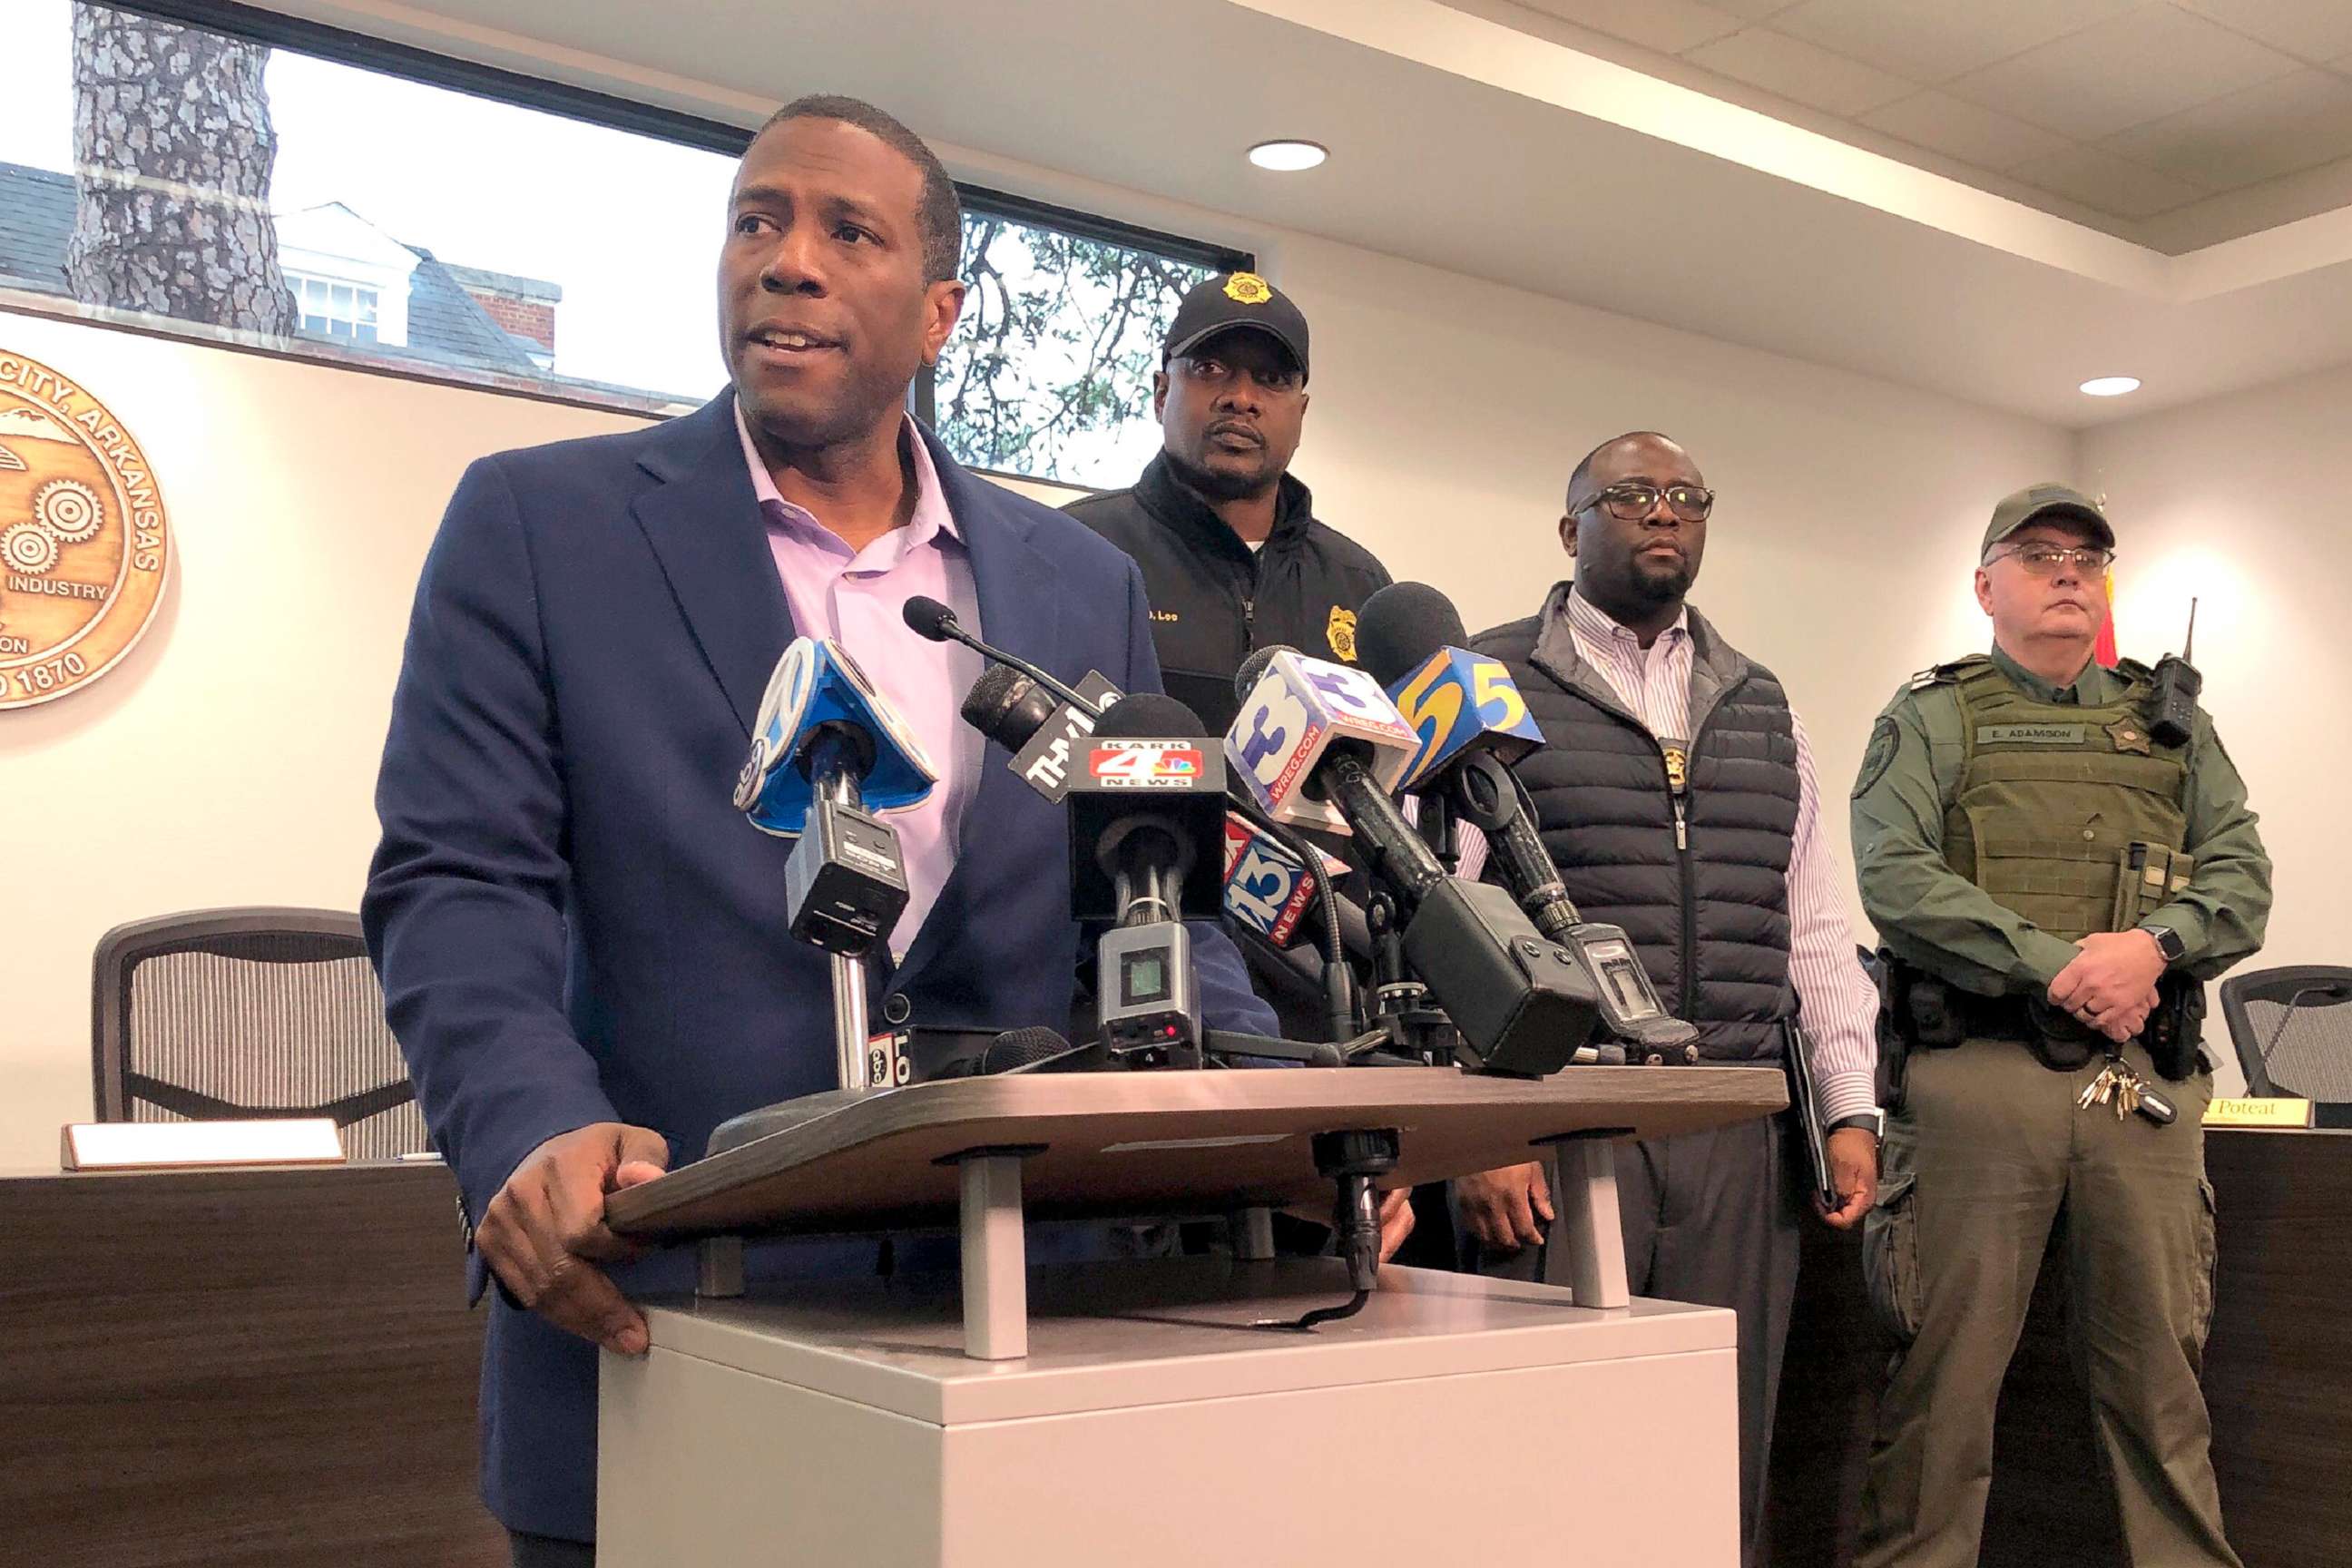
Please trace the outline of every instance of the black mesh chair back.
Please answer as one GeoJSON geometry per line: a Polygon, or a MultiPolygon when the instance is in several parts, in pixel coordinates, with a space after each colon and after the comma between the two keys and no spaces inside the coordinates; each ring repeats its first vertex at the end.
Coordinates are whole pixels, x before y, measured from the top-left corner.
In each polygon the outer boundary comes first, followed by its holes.
{"type": "Polygon", "coordinates": [[[2231,977],[2220,987],[2223,1013],[2252,1096],[2284,1095],[2333,1104],[2352,1104],[2352,967],[2293,965],[2231,977]]]}
{"type": "Polygon", "coordinates": [[[185,912],[133,922],[113,929],[98,944],[94,973],[94,1088],[99,1117],[109,1121],[326,1116],[336,1121],[349,1159],[383,1159],[431,1148],[402,1054],[384,1020],[383,998],[355,915],[331,910],[251,908],[185,912]]]}

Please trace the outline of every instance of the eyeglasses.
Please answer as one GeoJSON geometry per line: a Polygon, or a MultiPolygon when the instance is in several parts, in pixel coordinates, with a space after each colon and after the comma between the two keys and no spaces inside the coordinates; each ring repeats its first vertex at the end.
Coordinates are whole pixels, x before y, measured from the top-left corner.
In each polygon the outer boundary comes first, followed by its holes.
{"type": "Polygon", "coordinates": [[[1716,493],[1704,486],[1676,484],[1662,487],[1647,481],[1629,480],[1608,486],[1580,505],[1570,506],[1570,516],[1580,515],[1598,504],[1618,521],[1637,521],[1650,515],[1663,496],[1674,516],[1686,522],[1703,522],[1710,514],[1716,493]]]}
{"type": "Polygon", "coordinates": [[[2031,542],[2009,551],[1998,552],[1988,557],[1988,563],[2006,557],[2016,560],[2029,574],[2042,577],[2055,576],[2066,564],[2077,565],[2084,574],[2105,574],[2116,555],[2113,550],[2094,546],[2067,547],[2031,542]]]}

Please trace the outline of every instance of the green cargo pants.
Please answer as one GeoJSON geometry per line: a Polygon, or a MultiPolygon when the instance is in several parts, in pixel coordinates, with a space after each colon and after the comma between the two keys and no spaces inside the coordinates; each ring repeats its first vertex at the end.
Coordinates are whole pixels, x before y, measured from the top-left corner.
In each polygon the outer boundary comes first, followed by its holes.
{"type": "Polygon", "coordinates": [[[2075,1372],[2090,1399],[2134,1568],[2241,1567],[2224,1538],[2199,1369],[2212,1306],[2213,1212],[2203,1164],[2201,1116],[2211,1092],[2209,1074],[2176,1083],[2158,1079],[2144,1049],[2127,1047],[2125,1058],[2179,1107],[2178,1121],[2167,1127],[2076,1101],[2104,1059],[2070,1074],[2049,1071],[2020,1042],[1973,1039],[1951,1048],[1912,1053],[1906,1110],[1889,1126],[1878,1205],[1865,1221],[1864,1257],[1874,1304],[1906,1342],[1881,1405],[1869,1466],[1856,1568],[1975,1568],[1990,1478],[1997,1396],[2021,1330],[2052,1226],[2063,1212],[2075,1372]]]}

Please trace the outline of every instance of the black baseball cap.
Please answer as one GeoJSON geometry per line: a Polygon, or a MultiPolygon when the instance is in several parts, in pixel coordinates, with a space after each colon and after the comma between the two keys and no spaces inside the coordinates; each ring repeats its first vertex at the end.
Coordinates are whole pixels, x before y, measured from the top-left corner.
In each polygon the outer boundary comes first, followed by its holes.
{"type": "Polygon", "coordinates": [[[1997,504],[1980,546],[1980,555],[2029,523],[2044,519],[2063,519],[2084,525],[2101,548],[2113,549],[2116,542],[2112,527],[2097,504],[2088,497],[2069,487],[2055,483],[2041,483],[2014,492],[1997,504]]]}
{"type": "Polygon", "coordinates": [[[1224,331],[1247,328],[1266,333],[1289,353],[1304,380],[1308,369],[1308,328],[1305,318],[1288,298],[1255,273],[1244,271],[1211,277],[1191,289],[1180,304],[1163,343],[1162,363],[1186,354],[1210,338],[1224,331]]]}

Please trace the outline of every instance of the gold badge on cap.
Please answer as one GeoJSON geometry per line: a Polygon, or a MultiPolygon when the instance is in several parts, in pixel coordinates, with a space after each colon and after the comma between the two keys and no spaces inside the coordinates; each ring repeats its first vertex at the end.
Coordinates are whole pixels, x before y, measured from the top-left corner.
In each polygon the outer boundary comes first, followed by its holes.
{"type": "Polygon", "coordinates": [[[1357,658],[1356,631],[1357,618],[1356,613],[1335,605],[1330,612],[1327,626],[1327,638],[1333,652],[1341,659],[1352,662],[1357,658]]]}
{"type": "Polygon", "coordinates": [[[1236,272],[1226,280],[1223,290],[1227,297],[1244,305],[1255,305],[1265,303],[1273,297],[1273,290],[1263,278],[1252,272],[1236,272]]]}

